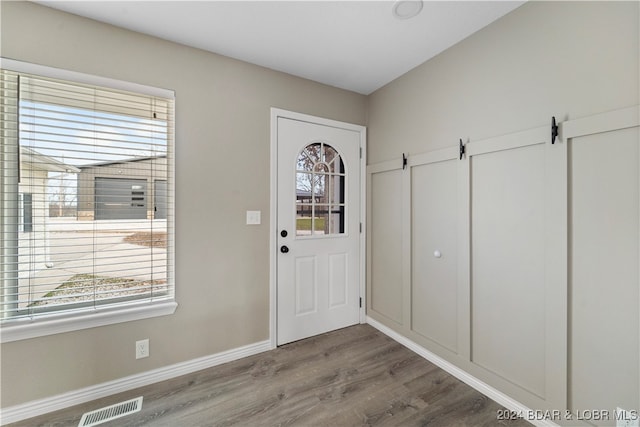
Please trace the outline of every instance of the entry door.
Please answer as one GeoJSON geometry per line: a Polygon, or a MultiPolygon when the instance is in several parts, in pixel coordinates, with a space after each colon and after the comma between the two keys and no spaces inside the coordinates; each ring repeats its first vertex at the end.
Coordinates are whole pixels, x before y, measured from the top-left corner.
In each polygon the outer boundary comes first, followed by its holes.
{"type": "Polygon", "coordinates": [[[336,127],[279,117],[277,121],[277,235],[277,341],[278,345],[359,323],[360,243],[360,132],[336,127]]]}
{"type": "Polygon", "coordinates": [[[154,219],[167,219],[167,180],[154,180],[154,219]]]}

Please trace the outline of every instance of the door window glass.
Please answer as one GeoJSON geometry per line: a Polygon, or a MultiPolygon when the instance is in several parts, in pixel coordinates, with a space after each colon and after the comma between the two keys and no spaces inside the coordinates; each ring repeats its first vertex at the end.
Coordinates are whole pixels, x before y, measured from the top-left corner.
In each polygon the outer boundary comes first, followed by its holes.
{"type": "Polygon", "coordinates": [[[296,236],[320,236],[340,234],[345,233],[345,169],[342,157],[332,146],[323,142],[316,142],[306,146],[301,152],[297,159],[296,170],[296,236]]]}

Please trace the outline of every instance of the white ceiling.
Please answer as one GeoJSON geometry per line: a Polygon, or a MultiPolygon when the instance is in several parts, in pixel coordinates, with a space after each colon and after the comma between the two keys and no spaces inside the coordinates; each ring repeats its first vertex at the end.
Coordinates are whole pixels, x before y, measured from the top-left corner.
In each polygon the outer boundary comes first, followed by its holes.
{"type": "Polygon", "coordinates": [[[425,1],[422,12],[414,18],[403,20],[396,19],[392,13],[394,1],[108,1],[46,1],[35,1],[50,7],[227,56],[337,87],[365,94],[369,94],[475,32],[524,3],[524,1],[425,1]]]}

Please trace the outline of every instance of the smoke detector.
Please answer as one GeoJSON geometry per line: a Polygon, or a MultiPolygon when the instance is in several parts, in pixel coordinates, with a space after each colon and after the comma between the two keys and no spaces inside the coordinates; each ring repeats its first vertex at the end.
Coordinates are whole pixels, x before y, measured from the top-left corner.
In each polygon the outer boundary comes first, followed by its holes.
{"type": "Polygon", "coordinates": [[[412,18],[418,15],[421,11],[423,7],[423,0],[397,0],[393,6],[392,12],[394,16],[398,19],[404,20],[412,18]]]}

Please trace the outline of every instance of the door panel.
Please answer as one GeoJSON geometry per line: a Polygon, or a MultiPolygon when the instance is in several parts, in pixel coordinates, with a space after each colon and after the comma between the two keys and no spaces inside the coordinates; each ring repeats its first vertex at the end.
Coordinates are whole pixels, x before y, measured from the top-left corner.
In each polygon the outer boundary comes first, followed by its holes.
{"type": "Polygon", "coordinates": [[[458,263],[458,241],[457,237],[458,217],[457,191],[458,183],[458,159],[411,166],[412,244],[412,330],[456,354],[458,350],[458,263]]]}
{"type": "Polygon", "coordinates": [[[478,376],[497,385],[511,396],[534,408],[566,408],[567,305],[567,174],[567,144],[561,140],[551,145],[549,128],[543,127],[519,133],[471,143],[467,146],[470,196],[470,229],[471,361],[478,376]]]}
{"type": "Polygon", "coordinates": [[[402,226],[402,170],[392,170],[371,174],[370,206],[369,219],[371,225],[370,242],[370,309],[399,324],[403,322],[402,226]]]}
{"type": "Polygon", "coordinates": [[[277,267],[277,344],[282,344],[358,323],[360,315],[359,299],[360,273],[360,133],[356,131],[279,117],[277,123],[278,183],[277,222],[278,244],[277,267]]]}
{"type": "Polygon", "coordinates": [[[639,200],[639,127],[573,138],[571,142],[571,243],[572,251],[570,304],[572,347],[570,362],[571,397],[570,401],[571,409],[602,408],[613,412],[618,407],[635,409],[640,399],[638,342],[639,328],[638,301],[640,297],[638,264],[640,223],[639,200]],[[602,363],[614,352],[616,363],[602,363]]]}
{"type": "Polygon", "coordinates": [[[329,306],[332,308],[344,305],[347,301],[348,283],[348,254],[329,254],[329,306]]]}
{"type": "Polygon", "coordinates": [[[317,277],[316,256],[309,256],[307,257],[295,257],[295,293],[296,307],[295,312],[296,316],[317,312],[317,296],[316,281],[317,277]]]}
{"type": "Polygon", "coordinates": [[[540,396],[545,395],[545,312],[539,308],[545,306],[544,224],[544,144],[474,156],[472,166],[472,223],[473,297],[472,301],[473,347],[472,357],[474,362],[540,396]]]}

